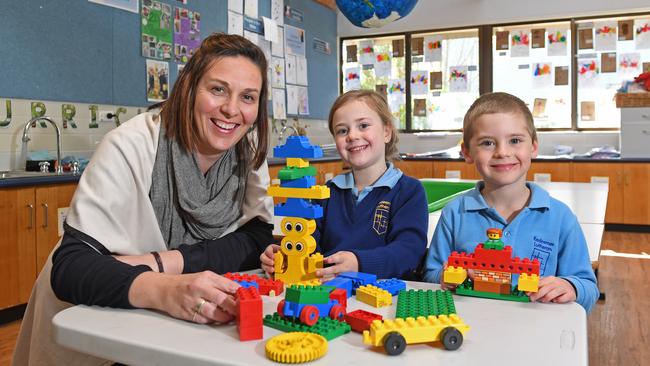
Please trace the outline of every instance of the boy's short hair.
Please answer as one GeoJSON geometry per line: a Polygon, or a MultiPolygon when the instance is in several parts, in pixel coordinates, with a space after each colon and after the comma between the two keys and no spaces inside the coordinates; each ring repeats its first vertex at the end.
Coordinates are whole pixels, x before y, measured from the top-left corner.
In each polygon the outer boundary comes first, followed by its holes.
{"type": "Polygon", "coordinates": [[[463,142],[468,148],[470,140],[473,136],[473,125],[476,120],[483,115],[487,114],[504,113],[513,113],[520,114],[525,120],[527,129],[533,141],[537,141],[537,135],[532,114],[527,106],[522,100],[515,96],[504,92],[485,93],[476,100],[475,100],[465,115],[463,123],[463,142]]]}
{"type": "Polygon", "coordinates": [[[353,101],[362,101],[371,109],[377,113],[381,120],[384,126],[387,126],[391,132],[391,138],[385,145],[385,160],[389,162],[399,159],[398,143],[399,139],[397,131],[393,123],[393,117],[386,100],[382,95],[375,91],[371,90],[351,90],[339,96],[331,107],[328,119],[328,127],[332,135],[334,136],[333,118],[336,111],[346,104],[353,101]]]}

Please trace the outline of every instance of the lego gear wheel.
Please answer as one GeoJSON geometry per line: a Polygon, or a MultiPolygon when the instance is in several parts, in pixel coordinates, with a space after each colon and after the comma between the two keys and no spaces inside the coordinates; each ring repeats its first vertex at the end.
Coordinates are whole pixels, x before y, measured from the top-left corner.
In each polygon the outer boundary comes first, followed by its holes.
{"type": "Polygon", "coordinates": [[[277,362],[286,363],[299,363],[311,361],[321,357],[327,352],[328,347],[328,343],[326,339],[318,334],[302,332],[291,332],[275,336],[268,340],[265,346],[266,354],[267,358],[277,362]]]}

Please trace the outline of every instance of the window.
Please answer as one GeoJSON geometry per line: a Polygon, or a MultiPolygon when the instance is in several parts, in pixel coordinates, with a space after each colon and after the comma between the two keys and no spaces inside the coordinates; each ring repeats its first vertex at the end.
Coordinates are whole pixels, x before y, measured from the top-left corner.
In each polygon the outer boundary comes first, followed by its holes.
{"type": "Polygon", "coordinates": [[[506,92],[515,95],[527,103],[533,115],[536,128],[572,128],[571,105],[571,23],[567,22],[531,24],[493,28],[492,44],[493,64],[493,91],[506,92]]]}
{"type": "Polygon", "coordinates": [[[458,130],[462,128],[464,114],[479,95],[479,73],[478,69],[479,55],[478,29],[456,31],[415,34],[411,36],[411,74],[410,78],[411,88],[411,129],[416,130],[458,130]]]}

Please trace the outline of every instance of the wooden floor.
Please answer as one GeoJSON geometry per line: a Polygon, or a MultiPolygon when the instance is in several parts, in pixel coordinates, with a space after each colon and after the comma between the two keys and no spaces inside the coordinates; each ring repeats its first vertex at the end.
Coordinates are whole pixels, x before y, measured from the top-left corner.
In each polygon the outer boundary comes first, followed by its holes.
{"type": "MultiPolygon", "coordinates": [[[[606,300],[597,303],[589,317],[589,365],[594,366],[619,365],[641,365],[650,363],[650,306],[650,234],[619,232],[605,232],[603,240],[603,249],[611,253],[601,256],[599,267],[599,287],[606,295],[606,300]]],[[[18,321],[0,326],[0,366],[9,365],[16,338],[20,325],[18,321]]]]}

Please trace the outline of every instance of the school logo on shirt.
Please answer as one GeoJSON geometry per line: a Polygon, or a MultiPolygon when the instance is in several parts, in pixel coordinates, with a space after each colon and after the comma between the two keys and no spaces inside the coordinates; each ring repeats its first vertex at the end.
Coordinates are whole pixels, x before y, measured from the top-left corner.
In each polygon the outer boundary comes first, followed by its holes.
{"type": "Polygon", "coordinates": [[[545,267],[548,261],[550,254],[554,251],[555,243],[545,240],[536,236],[533,236],[533,252],[530,259],[538,259],[540,263],[540,275],[543,275],[545,272],[545,267]]]}
{"type": "Polygon", "coordinates": [[[389,220],[390,202],[386,201],[380,201],[376,207],[374,216],[373,221],[373,228],[378,235],[384,235],[387,231],[389,220]]]}

